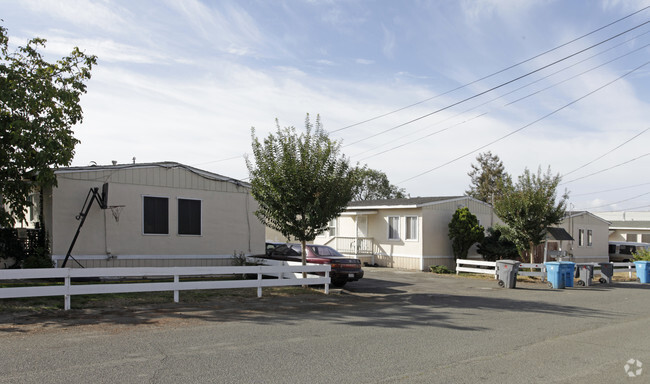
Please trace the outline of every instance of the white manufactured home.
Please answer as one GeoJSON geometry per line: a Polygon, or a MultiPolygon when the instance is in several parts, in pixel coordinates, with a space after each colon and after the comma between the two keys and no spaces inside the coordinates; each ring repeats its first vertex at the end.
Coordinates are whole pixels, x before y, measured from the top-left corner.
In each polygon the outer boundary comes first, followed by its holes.
{"type": "Polygon", "coordinates": [[[66,267],[209,266],[231,265],[234,253],[246,255],[264,253],[264,227],[254,215],[257,204],[250,193],[250,185],[244,182],[174,162],[155,163],[61,168],[56,170],[57,186],[43,191],[43,223],[49,235],[52,257],[57,266],[61,266],[67,255],[66,267]],[[82,220],[83,224],[71,252],[70,247],[82,220]]]}
{"type": "MultiPolygon", "coordinates": [[[[337,219],[332,221],[330,229],[315,239],[314,243],[328,245],[347,255],[360,259],[366,263],[411,270],[426,270],[433,265],[443,265],[451,268],[455,266],[448,226],[457,208],[467,207],[478,219],[481,225],[486,229],[498,222],[491,205],[467,196],[454,196],[452,197],[425,197],[351,202],[346,209],[337,219]]],[[[474,245],[470,250],[469,258],[480,258],[474,245]]]]}

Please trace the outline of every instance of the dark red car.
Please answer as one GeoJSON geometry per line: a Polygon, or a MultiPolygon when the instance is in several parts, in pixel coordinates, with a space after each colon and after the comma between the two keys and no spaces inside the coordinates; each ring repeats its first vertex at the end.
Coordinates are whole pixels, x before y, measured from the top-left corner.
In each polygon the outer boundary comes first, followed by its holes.
{"type": "MultiPolygon", "coordinates": [[[[331,265],[331,269],[330,276],[332,285],[338,287],[342,287],[349,281],[356,281],[360,279],[364,276],[364,272],[361,267],[361,261],[357,259],[347,258],[329,246],[308,244],[307,249],[306,261],[309,263],[320,264],[327,264],[331,265]]],[[[273,259],[279,260],[302,261],[301,244],[277,244],[267,245],[267,257],[273,259]]]]}

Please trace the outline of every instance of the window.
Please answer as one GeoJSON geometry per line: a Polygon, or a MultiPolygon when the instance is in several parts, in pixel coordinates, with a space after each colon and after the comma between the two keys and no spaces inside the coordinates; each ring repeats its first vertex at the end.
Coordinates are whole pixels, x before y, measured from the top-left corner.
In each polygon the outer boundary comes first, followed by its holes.
{"type": "Polygon", "coordinates": [[[169,234],[169,226],[168,222],[169,217],[168,198],[144,196],[143,199],[143,230],[144,234],[169,234]]]}
{"type": "Polygon", "coordinates": [[[399,216],[389,216],[388,219],[388,239],[391,240],[398,240],[400,239],[399,232],[399,216]]]}
{"type": "Polygon", "coordinates": [[[592,246],[593,244],[593,235],[592,230],[587,230],[587,246],[592,246]]]}
{"type": "Polygon", "coordinates": [[[407,216],[406,219],[406,228],[405,239],[408,240],[418,240],[418,217],[416,216],[407,216]]]}
{"type": "Polygon", "coordinates": [[[578,240],[578,246],[584,246],[584,229],[579,229],[578,240]]]}
{"type": "Polygon", "coordinates": [[[185,199],[178,198],[178,235],[201,235],[201,200],[185,199]]]}
{"type": "Polygon", "coordinates": [[[329,222],[328,235],[331,237],[335,237],[336,235],[336,227],[337,221],[338,220],[334,219],[329,222]]]}

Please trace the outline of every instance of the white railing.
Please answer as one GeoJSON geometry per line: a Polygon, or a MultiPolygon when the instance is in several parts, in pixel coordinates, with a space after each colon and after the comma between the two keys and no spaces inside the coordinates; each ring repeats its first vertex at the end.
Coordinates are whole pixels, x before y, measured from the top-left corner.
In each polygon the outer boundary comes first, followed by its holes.
{"type": "Polygon", "coordinates": [[[635,265],[633,262],[614,262],[613,265],[613,273],[629,272],[628,273],[628,277],[632,279],[632,272],[636,272],[635,265]]]}
{"type": "Polygon", "coordinates": [[[261,297],[263,287],[310,285],[324,285],[325,294],[329,293],[331,265],[309,265],[293,266],[246,266],[224,267],[178,267],[156,268],[75,268],[4,270],[0,270],[0,280],[64,279],[64,285],[49,285],[0,288],[0,298],[12,298],[50,296],[64,296],[64,310],[70,310],[70,296],[75,295],[137,292],[151,292],[174,291],[174,302],[179,302],[179,291],[186,290],[241,288],[257,288],[257,296],[261,297]],[[94,283],[88,284],[82,281],[71,282],[74,278],[105,278],[118,279],[127,277],[158,278],[173,278],[173,282],[111,283],[98,284],[94,283]],[[257,275],[257,280],[223,280],[223,275],[257,275]],[[207,280],[197,281],[180,281],[181,277],[205,276],[207,280]],[[262,276],[275,275],[281,277],[276,279],[262,279],[262,276]],[[305,279],[300,276],[302,272],[309,273],[305,279]],[[323,272],[324,276],[311,274],[323,272]]]}
{"type": "Polygon", "coordinates": [[[464,259],[456,259],[456,275],[460,272],[472,273],[483,274],[489,274],[496,275],[496,262],[485,261],[464,259]],[[488,268],[465,267],[461,265],[469,265],[473,266],[490,267],[488,268]]]}
{"type": "MultiPolygon", "coordinates": [[[[456,262],[456,275],[460,272],[483,274],[487,274],[496,275],[496,262],[462,259],[458,259],[456,262]],[[465,267],[465,265],[487,267],[489,268],[465,267]]],[[[520,263],[519,268],[518,275],[523,276],[537,276],[546,279],[546,270],[543,263],[520,263]],[[532,271],[527,270],[532,268],[532,271]]],[[[613,263],[613,273],[627,272],[630,279],[632,275],[635,271],[635,265],[631,262],[622,262],[620,263],[613,263]]],[[[594,265],[594,274],[601,274],[600,266],[596,263],[590,263],[594,265]]]]}

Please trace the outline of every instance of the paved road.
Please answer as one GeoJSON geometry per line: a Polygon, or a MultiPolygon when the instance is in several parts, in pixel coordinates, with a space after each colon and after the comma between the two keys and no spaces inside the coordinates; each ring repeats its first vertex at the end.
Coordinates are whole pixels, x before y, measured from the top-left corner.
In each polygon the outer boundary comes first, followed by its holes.
{"type": "Polygon", "coordinates": [[[650,382],[650,285],[627,283],[552,291],[542,284],[519,284],[517,289],[498,289],[496,281],[371,268],[366,271],[366,278],[328,296],[317,295],[288,298],[237,299],[191,307],[173,304],[137,310],[76,311],[48,316],[20,316],[0,322],[1,383],[342,383],[635,383],[650,382]],[[639,377],[629,378],[624,367],[630,358],[645,363],[639,377]]]}

